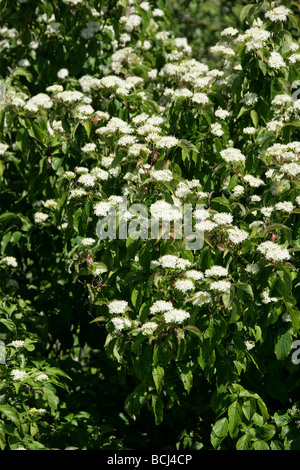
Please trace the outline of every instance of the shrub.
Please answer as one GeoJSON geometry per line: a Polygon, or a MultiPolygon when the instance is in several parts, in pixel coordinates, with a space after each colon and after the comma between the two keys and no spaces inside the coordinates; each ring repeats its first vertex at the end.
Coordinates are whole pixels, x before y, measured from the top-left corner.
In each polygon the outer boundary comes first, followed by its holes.
{"type": "MultiPolygon", "coordinates": [[[[298,68],[299,57],[297,3],[259,1],[242,7],[238,23],[221,30],[207,57],[195,58],[187,38],[172,35],[170,10],[161,2],[110,1],[106,3],[63,0],[54,4],[22,2],[2,8],[3,24],[2,102],[0,123],[1,147],[1,198],[6,207],[1,216],[1,289],[4,297],[0,323],[2,338],[8,349],[6,363],[1,366],[3,395],[0,404],[1,448],[102,448],[145,447],[156,432],[171,432],[163,444],[156,439],[152,445],[165,448],[262,450],[269,449],[299,449],[298,422],[299,418],[297,341],[300,326],[299,297],[299,129],[298,68]],[[93,410],[66,413],[75,405],[67,396],[72,376],[109,370],[105,386],[113,391],[125,429],[119,436],[113,423],[106,438],[104,425],[93,434],[93,410]],[[90,430],[78,437],[70,429],[88,421],[90,430]],[[133,442],[134,429],[148,436],[145,442],[133,442]],[[52,427],[62,437],[63,445],[51,437],[52,427]],[[38,343],[37,358],[30,354],[38,343]],[[36,380],[43,373],[46,383],[36,380]]],[[[106,424],[108,416],[96,416],[106,424]]],[[[94,393],[100,386],[93,380],[94,393]]],[[[70,391],[74,399],[79,389],[70,391]]]]}

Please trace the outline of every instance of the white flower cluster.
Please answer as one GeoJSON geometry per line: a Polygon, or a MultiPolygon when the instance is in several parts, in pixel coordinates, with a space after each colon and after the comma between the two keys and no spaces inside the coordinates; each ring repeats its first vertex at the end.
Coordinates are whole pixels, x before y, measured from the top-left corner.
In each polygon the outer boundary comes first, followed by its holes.
{"type": "Polygon", "coordinates": [[[278,261],[289,260],[290,258],[290,254],[287,248],[281,246],[271,241],[266,241],[257,246],[257,250],[261,253],[269,260],[273,261],[278,261]]]}

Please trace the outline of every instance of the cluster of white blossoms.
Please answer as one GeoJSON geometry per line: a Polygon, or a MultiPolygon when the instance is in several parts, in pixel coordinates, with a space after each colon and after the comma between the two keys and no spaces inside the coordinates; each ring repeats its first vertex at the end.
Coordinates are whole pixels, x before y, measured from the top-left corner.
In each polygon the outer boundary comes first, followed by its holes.
{"type": "Polygon", "coordinates": [[[132,324],[132,322],[128,319],[124,317],[117,317],[119,316],[111,318],[111,321],[113,324],[116,331],[121,331],[126,328],[131,328],[132,324]]]}
{"type": "Polygon", "coordinates": [[[275,243],[271,241],[266,241],[257,246],[257,250],[261,253],[266,257],[266,259],[273,261],[280,261],[289,260],[290,258],[290,254],[287,248],[286,248],[275,243]]]}
{"type": "Polygon", "coordinates": [[[180,206],[176,206],[173,204],[171,204],[166,201],[162,200],[158,200],[150,206],[150,212],[153,219],[158,221],[161,219],[164,221],[178,221],[182,219],[182,209],[180,206]]]}
{"type": "Polygon", "coordinates": [[[267,304],[273,302],[278,302],[276,301],[280,300],[275,297],[270,297],[269,293],[269,289],[267,287],[266,290],[265,288],[261,294],[261,299],[262,303],[267,304]]]}
{"type": "Polygon", "coordinates": [[[274,51],[272,52],[271,53],[268,61],[268,65],[272,68],[275,69],[280,69],[286,67],[286,64],[283,58],[280,53],[274,51]]]}
{"type": "Polygon", "coordinates": [[[166,323],[182,323],[182,322],[190,317],[190,313],[182,309],[174,309],[176,308],[173,309],[168,311],[164,313],[164,319],[166,323]]]}
{"type": "Polygon", "coordinates": [[[230,291],[231,285],[230,281],[222,280],[218,280],[220,281],[214,281],[210,283],[210,289],[216,291],[220,293],[225,293],[229,291],[230,291]]]}
{"type": "Polygon", "coordinates": [[[114,314],[121,314],[125,312],[128,306],[128,302],[123,300],[112,300],[108,305],[109,313],[114,314]]]}
{"type": "Polygon", "coordinates": [[[249,237],[249,233],[244,230],[239,228],[240,227],[235,226],[235,227],[227,229],[228,237],[230,241],[234,244],[238,244],[241,243],[249,237]]]}
{"type": "Polygon", "coordinates": [[[170,301],[161,300],[157,300],[150,308],[150,312],[151,314],[162,313],[173,309],[173,303],[170,301]]]}
{"type": "Polygon", "coordinates": [[[160,267],[167,268],[183,270],[190,266],[191,266],[191,262],[189,260],[182,258],[180,258],[175,255],[169,255],[171,254],[167,255],[164,255],[158,258],[158,259],[155,263],[155,265],[162,266],[160,267]]]}
{"type": "Polygon", "coordinates": [[[42,223],[46,221],[49,217],[49,214],[47,214],[39,211],[34,214],[34,221],[37,223],[42,223]]]}
{"type": "Polygon", "coordinates": [[[0,260],[0,264],[4,264],[8,266],[15,267],[19,266],[18,265],[17,259],[15,257],[11,256],[6,256],[0,260]]]}
{"type": "Polygon", "coordinates": [[[32,112],[37,113],[41,108],[45,109],[49,109],[53,106],[53,102],[52,100],[47,94],[43,93],[39,93],[31,98],[29,98],[24,106],[24,109],[29,111],[32,112]]]}
{"type": "Polygon", "coordinates": [[[253,26],[246,30],[244,34],[239,34],[235,41],[245,44],[248,51],[256,51],[264,47],[267,41],[269,40],[271,33],[267,30],[262,27],[258,26],[253,26]]]}
{"type": "Polygon", "coordinates": [[[235,148],[231,147],[228,147],[228,148],[221,150],[220,154],[223,159],[228,163],[244,163],[246,159],[245,154],[244,156],[240,149],[235,148]]]}
{"type": "Polygon", "coordinates": [[[14,381],[22,381],[27,375],[26,371],[25,371],[18,369],[13,369],[11,372],[12,377],[14,381]]]}
{"type": "Polygon", "coordinates": [[[189,279],[179,279],[175,281],[174,286],[175,289],[183,293],[185,293],[187,292],[195,289],[195,286],[193,281],[189,279]]]}
{"type": "Polygon", "coordinates": [[[272,21],[273,22],[279,22],[277,21],[283,22],[287,20],[288,16],[291,12],[291,10],[286,7],[282,5],[279,6],[274,8],[270,10],[265,13],[265,17],[272,21]]]}
{"type": "Polygon", "coordinates": [[[215,265],[205,270],[205,276],[208,277],[219,277],[228,276],[228,269],[219,265],[215,265]]]}

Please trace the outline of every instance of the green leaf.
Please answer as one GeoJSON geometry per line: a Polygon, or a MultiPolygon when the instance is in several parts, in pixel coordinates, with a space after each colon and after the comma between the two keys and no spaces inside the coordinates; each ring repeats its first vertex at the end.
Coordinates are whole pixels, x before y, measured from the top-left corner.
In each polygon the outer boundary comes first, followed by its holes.
{"type": "Polygon", "coordinates": [[[15,408],[9,405],[0,405],[0,412],[2,415],[2,416],[11,421],[16,425],[19,430],[20,427],[20,419],[19,414],[15,408]]]}
{"type": "Polygon", "coordinates": [[[155,419],[155,424],[157,425],[161,424],[163,420],[164,410],[164,405],[162,400],[160,396],[152,394],[152,408],[154,413],[155,419]]]}
{"type": "Polygon", "coordinates": [[[137,386],[134,390],[126,399],[124,404],[125,410],[131,417],[136,418],[143,406],[145,405],[146,401],[146,393],[147,387],[143,384],[137,386]]]}
{"type": "Polygon", "coordinates": [[[249,421],[250,421],[256,410],[256,404],[255,400],[256,399],[250,398],[243,403],[242,408],[243,413],[248,420],[249,421]]]}
{"type": "Polygon", "coordinates": [[[264,441],[260,440],[256,440],[252,445],[252,449],[255,450],[269,450],[269,448],[268,444],[264,441]]]}
{"type": "Polygon", "coordinates": [[[249,435],[247,434],[245,434],[237,441],[236,446],[236,450],[250,450],[251,448],[251,439],[249,435]]]}
{"type": "Polygon", "coordinates": [[[182,364],[180,365],[178,365],[178,369],[180,377],[181,380],[186,391],[189,393],[193,385],[193,376],[192,372],[186,365],[182,364]]]}
{"type": "Polygon", "coordinates": [[[211,442],[214,448],[217,448],[225,438],[228,434],[229,427],[228,426],[228,421],[226,417],[222,418],[215,423],[212,428],[212,431],[210,436],[211,442]]]}
{"type": "Polygon", "coordinates": [[[259,117],[258,113],[254,110],[251,110],[250,113],[251,118],[255,128],[259,127],[258,126],[259,121],[259,117]]]}
{"type": "Polygon", "coordinates": [[[290,354],[292,347],[293,339],[289,331],[285,331],[287,332],[280,334],[279,332],[275,345],[275,353],[278,360],[282,360],[286,358],[290,354]]]}
{"type": "Polygon", "coordinates": [[[138,309],[140,306],[142,302],[142,290],[141,286],[136,286],[133,290],[131,296],[131,301],[133,306],[138,309]]]}
{"type": "Polygon", "coordinates": [[[182,329],[185,330],[189,331],[191,332],[197,336],[201,339],[202,339],[202,335],[203,336],[201,332],[196,326],[192,325],[187,325],[182,329]]]}
{"type": "Polygon", "coordinates": [[[271,439],[275,435],[276,431],[276,430],[275,426],[269,424],[269,425],[262,426],[260,427],[256,427],[255,432],[255,436],[262,440],[267,441],[271,439]]]}
{"type": "Polygon", "coordinates": [[[158,394],[161,392],[163,383],[164,383],[164,368],[158,365],[158,366],[153,367],[152,371],[152,375],[156,390],[158,394]]]}
{"type": "Polygon", "coordinates": [[[229,429],[229,433],[232,438],[236,437],[239,431],[239,426],[241,422],[242,416],[242,410],[241,406],[237,400],[230,405],[228,411],[229,429]]]}

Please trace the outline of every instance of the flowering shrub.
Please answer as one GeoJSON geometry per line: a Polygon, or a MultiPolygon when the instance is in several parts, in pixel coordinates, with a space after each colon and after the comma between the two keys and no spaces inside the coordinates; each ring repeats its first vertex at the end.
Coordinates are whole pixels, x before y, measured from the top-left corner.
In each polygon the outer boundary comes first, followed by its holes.
{"type": "MultiPolygon", "coordinates": [[[[0,330],[7,349],[5,362],[1,365],[0,444],[2,448],[102,447],[122,448],[124,438],[110,428],[111,436],[105,439],[101,422],[98,434],[79,440],[62,423],[63,419],[77,426],[84,418],[93,426],[92,413],[65,415],[63,409],[74,404],[63,394],[73,386],[69,376],[82,364],[82,374],[104,368],[117,374],[118,382],[103,382],[124,399],[119,412],[127,427],[137,426],[139,432],[173,431],[169,440],[156,445],[166,448],[262,450],[269,449],[299,449],[298,366],[290,357],[300,329],[299,292],[300,133],[299,120],[300,100],[294,96],[293,84],[299,80],[300,47],[298,43],[299,22],[297,2],[253,2],[242,7],[237,25],[230,25],[219,32],[217,44],[211,44],[208,58],[195,58],[189,41],[172,33],[170,12],[164,2],[110,1],[104,6],[99,1],[63,0],[33,4],[22,0],[3,7],[1,88],[0,151],[1,198],[5,207],[0,217],[2,235],[0,269],[3,300],[0,330]],[[49,437],[53,428],[63,436],[63,446],[49,437]],[[37,358],[32,354],[36,343],[40,343],[37,358]]],[[[79,394],[75,386],[70,394],[79,394]]]]}

